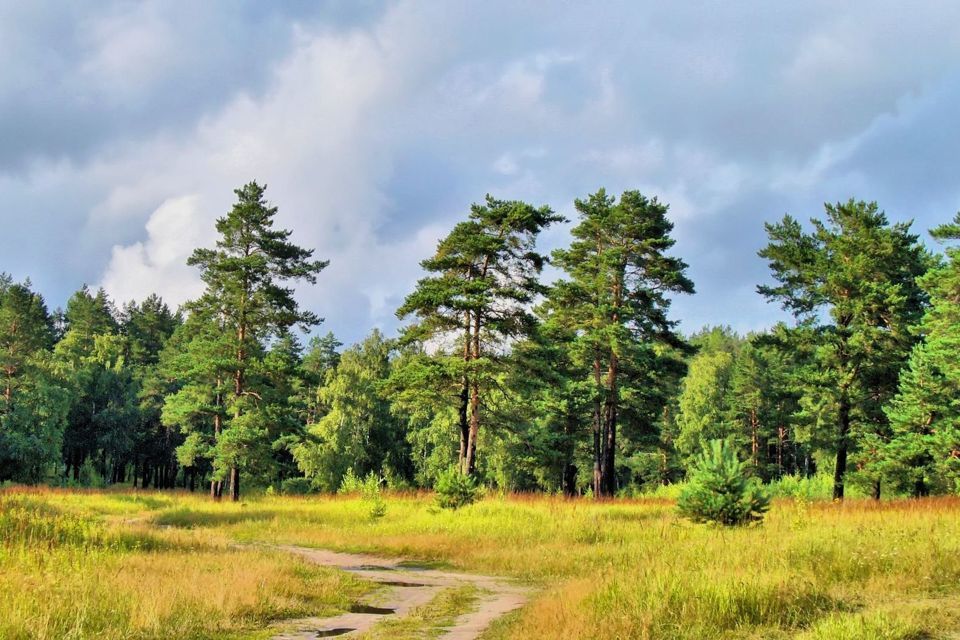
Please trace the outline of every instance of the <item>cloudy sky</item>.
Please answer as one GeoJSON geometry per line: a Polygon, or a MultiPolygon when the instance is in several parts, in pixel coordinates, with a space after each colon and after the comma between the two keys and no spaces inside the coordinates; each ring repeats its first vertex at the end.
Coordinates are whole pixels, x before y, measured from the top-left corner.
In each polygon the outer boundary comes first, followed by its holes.
{"type": "MultiPolygon", "coordinates": [[[[83,283],[103,287],[120,302],[157,291],[175,305],[199,292],[197,277],[183,262],[194,247],[213,243],[213,220],[228,210],[235,187],[254,178],[267,184],[281,224],[294,230],[294,240],[332,261],[316,286],[300,290],[301,300],[347,343],[374,327],[395,328],[394,310],[419,276],[418,263],[484,193],[549,205],[571,217],[572,201],[603,186],[613,192],[636,188],[670,203],[680,253],[687,261],[699,293],[674,303],[675,315],[687,330],[718,322],[745,331],[769,325],[783,315],[754,292],[767,270],[755,253],[764,243],[763,223],[789,212],[805,219],[822,211],[822,203],[854,197],[878,201],[892,219],[915,219],[918,232],[949,219],[960,206],[960,125],[960,4],[953,2],[685,2],[666,9],[651,2],[373,1],[285,2],[0,2],[0,270],[31,280],[55,308],[83,283]]],[[[561,225],[543,237],[544,250],[566,243],[567,227],[561,225]]]]}

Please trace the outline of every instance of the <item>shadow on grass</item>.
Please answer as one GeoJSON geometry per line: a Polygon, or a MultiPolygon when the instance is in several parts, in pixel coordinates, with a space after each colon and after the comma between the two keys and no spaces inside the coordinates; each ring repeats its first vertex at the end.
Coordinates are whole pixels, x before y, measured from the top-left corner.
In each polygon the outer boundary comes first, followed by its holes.
{"type": "Polygon", "coordinates": [[[220,512],[198,511],[187,509],[175,509],[155,515],[150,521],[159,526],[169,526],[183,528],[196,528],[213,527],[251,522],[260,522],[274,519],[281,515],[279,511],[271,509],[258,509],[229,512],[220,512]]]}
{"type": "Polygon", "coordinates": [[[0,548],[49,551],[60,549],[95,550],[123,552],[130,551],[151,551],[181,549],[196,549],[197,545],[168,540],[155,532],[108,525],[99,514],[82,514],[63,509],[28,496],[13,495],[0,498],[0,548]]]}
{"type": "Polygon", "coordinates": [[[157,511],[169,507],[172,503],[172,499],[168,497],[156,497],[139,495],[123,494],[109,495],[110,500],[121,503],[140,506],[149,511],[157,511]]]}

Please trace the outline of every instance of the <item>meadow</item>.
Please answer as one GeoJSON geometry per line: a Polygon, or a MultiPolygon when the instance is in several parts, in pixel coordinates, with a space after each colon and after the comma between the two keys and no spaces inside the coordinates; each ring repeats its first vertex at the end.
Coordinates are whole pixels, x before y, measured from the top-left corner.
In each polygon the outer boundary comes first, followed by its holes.
{"type": "Polygon", "coordinates": [[[960,499],[810,501],[803,498],[778,499],[762,525],[725,530],[678,519],[669,497],[596,502],[541,496],[492,496],[456,512],[436,510],[429,494],[387,496],[385,516],[372,519],[362,498],[346,496],[257,496],[235,505],[185,493],[38,490],[13,487],[0,492],[0,638],[269,638],[271,623],[294,617],[339,612],[372,586],[270,549],[271,544],[292,544],[404,557],[423,563],[515,578],[538,589],[530,605],[495,624],[485,638],[693,638],[908,639],[960,637],[960,499]]]}

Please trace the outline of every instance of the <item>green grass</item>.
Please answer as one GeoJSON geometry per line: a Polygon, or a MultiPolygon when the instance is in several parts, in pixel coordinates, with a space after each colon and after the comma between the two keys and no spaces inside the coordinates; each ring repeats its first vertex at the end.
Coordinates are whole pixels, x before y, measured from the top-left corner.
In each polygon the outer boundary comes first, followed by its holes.
{"type": "Polygon", "coordinates": [[[512,577],[542,588],[525,609],[494,626],[488,638],[621,638],[706,639],[947,638],[960,630],[960,500],[953,498],[884,501],[850,500],[840,505],[826,501],[777,500],[762,526],[723,530],[680,520],[669,499],[621,500],[607,503],[528,496],[490,498],[455,512],[436,511],[429,495],[387,496],[387,515],[372,522],[362,501],[351,497],[253,497],[240,504],[210,502],[202,495],[119,492],[46,492],[10,494],[0,502],[0,523],[25,541],[5,546],[0,575],[0,620],[18,620],[24,630],[36,620],[20,613],[53,601],[60,620],[76,619],[76,605],[85,590],[93,590],[85,602],[98,602],[101,636],[59,622],[48,635],[17,636],[0,626],[0,637],[147,637],[177,629],[180,637],[204,637],[203,632],[255,632],[275,620],[338,605],[341,585],[360,591],[340,574],[327,573],[263,549],[239,551],[228,546],[232,541],[294,544],[405,557],[415,562],[512,577]],[[223,585],[236,578],[227,573],[256,561],[269,579],[244,586],[245,601],[206,603],[201,593],[171,599],[171,588],[200,578],[175,572],[195,556],[207,563],[197,574],[222,572],[210,582],[223,585]],[[25,502],[60,523],[33,526],[2,505],[25,502]],[[49,584],[67,584],[81,596],[31,589],[45,577],[49,584]],[[138,611],[129,625],[111,607],[126,615],[138,611]],[[72,575],[71,562],[81,568],[75,579],[72,575]],[[151,579],[167,586],[154,590],[151,579]]]}
{"type": "Polygon", "coordinates": [[[404,617],[385,619],[368,632],[359,636],[363,640],[425,640],[438,637],[461,615],[471,611],[481,593],[475,586],[467,585],[443,590],[426,605],[416,608],[404,617]]]}

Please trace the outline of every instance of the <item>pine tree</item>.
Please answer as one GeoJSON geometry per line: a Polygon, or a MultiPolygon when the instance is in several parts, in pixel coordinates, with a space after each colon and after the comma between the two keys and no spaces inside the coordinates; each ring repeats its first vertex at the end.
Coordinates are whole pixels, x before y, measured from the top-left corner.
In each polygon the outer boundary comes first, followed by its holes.
{"type": "Polygon", "coordinates": [[[792,379],[792,361],[775,343],[775,334],[760,334],[752,337],[739,352],[733,369],[730,386],[730,420],[735,425],[734,430],[747,444],[750,462],[761,478],[781,477],[785,473],[796,472],[798,454],[794,431],[795,422],[794,415],[798,410],[799,397],[792,379]]]}
{"type": "Polygon", "coordinates": [[[161,354],[152,393],[162,398],[161,421],[164,426],[178,429],[184,438],[176,450],[177,462],[190,472],[193,477],[202,476],[211,470],[210,487],[211,498],[218,499],[222,496],[225,475],[230,467],[216,447],[228,418],[227,403],[230,376],[235,363],[235,345],[231,334],[225,331],[222,318],[198,310],[188,316],[166,344],[161,354]]]}
{"type": "Polygon", "coordinates": [[[456,225],[449,235],[439,242],[435,255],[420,264],[432,275],[422,279],[397,312],[398,317],[416,316],[416,322],[405,330],[405,341],[436,341],[451,349],[455,343],[463,358],[445,358],[446,378],[459,381],[460,468],[464,474],[473,475],[476,469],[476,451],[484,396],[497,374],[506,368],[499,353],[505,341],[524,337],[535,321],[529,307],[536,296],[544,291],[538,279],[546,259],[535,251],[536,238],[542,229],[561,219],[547,207],[537,208],[523,202],[498,200],[488,196],[483,204],[473,204],[467,220],[456,225]]]}
{"type": "MultiPolygon", "coordinates": [[[[930,297],[930,304],[918,328],[924,342],[913,349],[908,366],[901,375],[898,393],[885,408],[893,434],[885,452],[886,472],[904,484],[917,495],[923,495],[932,489],[957,489],[960,485],[960,365],[957,355],[960,351],[960,248],[954,246],[946,249],[946,261],[930,271],[918,281],[930,297]]],[[[952,223],[938,227],[931,232],[936,239],[942,241],[960,241],[960,213],[952,223]]]]}
{"type": "Polygon", "coordinates": [[[41,296],[31,290],[30,282],[14,283],[9,276],[0,273],[0,481],[11,480],[36,482],[44,478],[60,456],[62,439],[69,407],[69,395],[55,372],[50,356],[54,338],[53,321],[41,296]]]}
{"type": "MultiPolygon", "coordinates": [[[[157,488],[173,488],[178,471],[175,452],[182,440],[181,434],[161,422],[161,414],[165,393],[170,390],[159,376],[158,363],[165,345],[181,322],[180,316],[172,311],[158,295],[152,294],[138,304],[131,302],[123,307],[120,330],[127,340],[127,353],[125,365],[130,369],[137,388],[138,400],[138,414],[134,436],[132,458],[134,487],[140,480],[146,487],[155,479],[157,488]]],[[[117,482],[125,481],[123,472],[113,479],[117,482]]]]}
{"type": "Polygon", "coordinates": [[[675,242],[670,236],[673,226],[666,216],[668,206],[634,191],[624,192],[618,202],[601,190],[586,199],[574,202],[581,220],[572,231],[574,239],[569,249],[553,252],[555,263],[565,270],[570,280],[558,282],[549,299],[565,327],[576,334],[575,354],[582,366],[589,370],[592,382],[594,471],[593,486],[594,496],[610,496],[616,491],[617,428],[627,410],[634,410],[639,433],[652,432],[665,398],[657,391],[656,370],[661,364],[657,346],[684,347],[674,328],[676,324],[667,317],[672,293],[693,293],[693,283],[685,276],[686,263],[667,254],[675,242]]]}
{"type": "Polygon", "coordinates": [[[298,281],[315,283],[317,275],[328,262],[311,260],[313,252],[289,242],[291,231],[273,228],[277,209],[264,199],[265,187],[252,181],[236,191],[237,201],[227,215],[216,220],[216,228],[220,236],[215,249],[196,249],[187,264],[198,267],[206,287],[202,297],[187,306],[189,314],[197,314],[218,326],[227,337],[233,354],[233,362],[228,371],[232,387],[229,398],[222,398],[229,407],[230,418],[215,439],[216,459],[230,468],[231,499],[239,500],[240,468],[250,448],[263,435],[265,426],[259,404],[262,398],[253,379],[266,342],[294,326],[309,327],[319,324],[320,320],[313,312],[301,310],[287,284],[298,281]]]}
{"type": "Polygon", "coordinates": [[[55,347],[55,355],[71,390],[71,404],[67,428],[64,435],[63,456],[68,476],[72,472],[73,480],[79,480],[81,467],[89,461],[104,482],[109,482],[120,476],[132,457],[137,416],[137,386],[126,363],[128,344],[126,338],[119,333],[119,325],[113,305],[102,288],[92,295],[86,285],[68,300],[65,316],[66,331],[55,347]]]}
{"type": "Polygon", "coordinates": [[[843,499],[848,457],[868,433],[882,437],[887,424],[879,406],[895,393],[897,376],[915,341],[908,328],[920,319],[926,298],[915,282],[926,269],[929,259],[917,237],[909,232],[910,223],[891,225],[875,203],[850,200],[846,203],[826,204],[826,220],[812,219],[813,231],[807,234],[795,219],[786,215],[780,223],[765,225],[771,242],[759,254],[768,260],[777,285],[758,287],[759,292],[771,300],[777,300],[817,337],[816,370],[807,381],[807,405],[819,405],[818,412],[835,415],[835,429],[830,443],[836,454],[834,474],[834,498],[843,499]]]}
{"type": "Polygon", "coordinates": [[[677,504],[680,514],[696,522],[711,523],[727,526],[742,525],[761,520],[769,505],[770,500],[750,474],[748,463],[738,459],[735,445],[728,440],[716,439],[707,442],[695,464],[677,504]]]}
{"type": "Polygon", "coordinates": [[[514,395],[509,406],[509,414],[503,417],[502,423],[510,426],[517,434],[517,451],[512,452],[511,459],[514,465],[524,458],[530,459],[542,487],[548,490],[560,489],[568,498],[577,492],[581,445],[589,432],[591,386],[581,373],[570,352],[576,337],[560,325],[547,305],[538,309],[541,321],[529,338],[514,345],[511,360],[512,367],[506,385],[514,395]]]}

